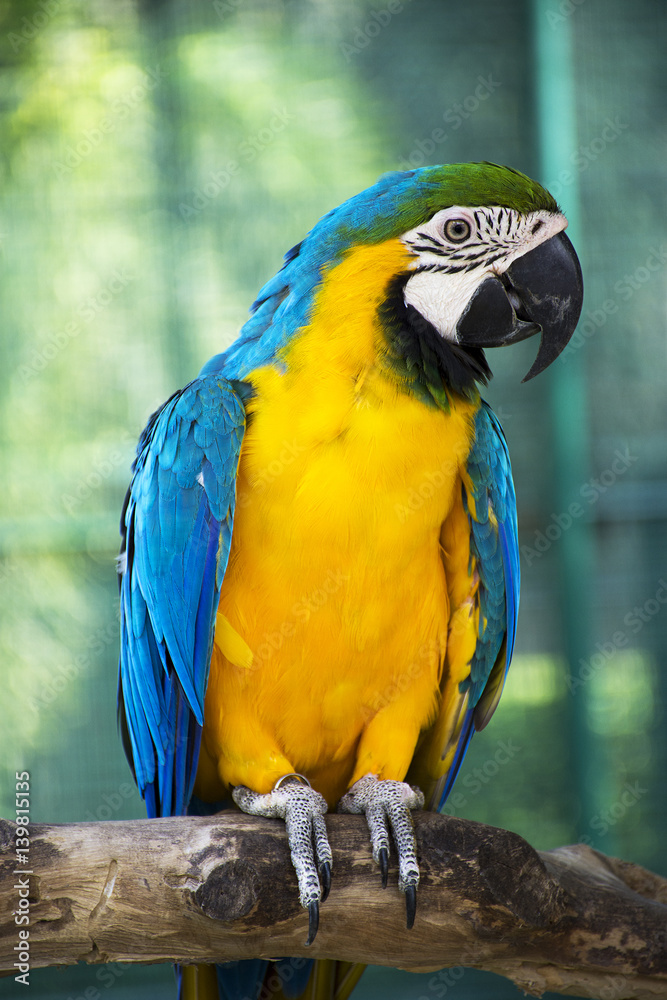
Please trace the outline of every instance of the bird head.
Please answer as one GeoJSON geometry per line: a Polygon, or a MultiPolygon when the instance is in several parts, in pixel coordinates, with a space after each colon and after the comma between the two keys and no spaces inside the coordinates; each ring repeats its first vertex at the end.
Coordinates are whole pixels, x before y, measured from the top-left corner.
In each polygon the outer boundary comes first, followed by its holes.
{"type": "Polygon", "coordinates": [[[379,281],[385,283],[377,291],[383,329],[387,334],[389,350],[406,372],[427,367],[460,392],[473,393],[475,380],[484,382],[490,374],[483,349],[511,344],[540,333],[541,345],[526,380],[550,366],[572,337],[581,309],[583,296],[582,274],[575,252],[564,231],[568,223],[554,199],[542,186],[516,170],[487,162],[434,166],[383,175],[377,183],[326,214],[303,240],[286,255],[284,267],[262,289],[238,341],[219,359],[240,375],[276,356],[295,334],[307,327],[323,281],[351,255],[382,244],[396,247],[397,267],[388,280],[386,272],[375,274],[374,254],[362,254],[365,268],[371,270],[364,289],[379,281]]]}
{"type": "Polygon", "coordinates": [[[506,346],[540,333],[541,342],[538,354],[524,381],[545,370],[566,346],[576,327],[583,300],[583,282],[578,257],[564,231],[568,223],[552,196],[542,186],[516,170],[490,163],[474,163],[437,166],[383,176],[376,185],[329,214],[313,231],[313,237],[320,227],[329,229],[329,243],[378,243],[397,238],[408,251],[408,262],[403,272],[395,278],[390,298],[402,324],[423,340],[429,338],[436,354],[448,350],[470,357],[471,371],[483,375],[483,348],[506,346]]]}
{"type": "Polygon", "coordinates": [[[448,343],[469,349],[505,346],[541,333],[539,352],[524,382],[546,369],[568,344],[580,315],[583,297],[581,266],[565,231],[568,222],[547,190],[516,171],[490,164],[465,164],[459,166],[428,168],[421,172],[423,181],[430,185],[440,176],[452,173],[459,183],[443,185],[443,192],[449,188],[448,200],[453,202],[431,213],[432,200],[423,219],[399,236],[414,258],[403,286],[403,300],[448,343]]]}

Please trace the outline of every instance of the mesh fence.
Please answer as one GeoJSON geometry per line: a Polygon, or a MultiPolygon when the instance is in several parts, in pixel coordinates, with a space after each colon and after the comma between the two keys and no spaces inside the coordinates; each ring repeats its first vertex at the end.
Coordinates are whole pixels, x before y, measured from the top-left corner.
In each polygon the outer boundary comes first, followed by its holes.
{"type": "MultiPolygon", "coordinates": [[[[539,849],[581,840],[665,874],[667,649],[667,403],[664,48],[667,8],[650,0],[452,4],[434,0],[372,5],[336,0],[173,2],[14,0],[0,10],[0,293],[4,331],[0,377],[4,487],[0,500],[0,650],[5,690],[0,731],[0,815],[13,816],[15,770],[31,772],[31,819],[55,823],[143,816],[116,732],[117,597],[114,570],[118,519],[136,440],[149,413],[234,338],[258,289],[319,216],[387,171],[430,163],[488,159],[537,175],[578,219],[576,238],[586,281],[584,312],[569,351],[537,381],[519,386],[536,350],[530,344],[489,356],[496,377],[487,394],[506,430],[513,460],[520,517],[523,589],[516,657],[498,713],[468,753],[448,811],[518,831],[539,849]],[[536,38],[569,34],[577,138],[555,177],[539,157],[540,81],[546,72],[536,38]],[[585,588],[585,606],[573,608],[566,589],[565,540],[577,537],[585,588]],[[574,373],[585,382],[585,408],[565,441],[557,417],[574,391],[574,373]],[[569,448],[585,442],[586,473],[562,489],[569,448]]],[[[34,971],[32,997],[171,996],[171,970],[112,967],[34,971]]],[[[468,970],[423,977],[370,969],[355,997],[518,997],[505,981],[468,970]]],[[[21,997],[20,987],[6,980],[0,992],[21,997]]]]}

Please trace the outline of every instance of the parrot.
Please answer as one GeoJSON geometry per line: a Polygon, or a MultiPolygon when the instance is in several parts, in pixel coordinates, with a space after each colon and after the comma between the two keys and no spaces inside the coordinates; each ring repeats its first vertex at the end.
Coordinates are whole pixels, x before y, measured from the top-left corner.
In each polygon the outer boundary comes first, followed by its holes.
{"type": "MultiPolygon", "coordinates": [[[[121,519],[118,717],[124,749],[150,818],[230,807],[284,821],[301,904],[307,913],[310,945],[335,873],[324,815],[331,809],[365,816],[373,858],[386,887],[393,847],[408,928],[415,920],[419,870],[413,811],[443,808],[472,737],[487,725],[499,702],[514,648],[520,588],[516,503],[507,444],[501,426],[480,392],[492,375],[484,351],[540,335],[538,354],[524,381],[544,371],[565,348],[577,324],[583,301],[582,271],[560,207],[544,187],[511,167],[481,161],[391,172],[322,217],[260,291],[236,340],[151,416],[138,444],[121,519]]],[[[182,997],[347,997],[361,972],[348,964],[316,990],[313,960],[267,993],[268,969],[284,973],[284,959],[179,967],[182,997]]]]}

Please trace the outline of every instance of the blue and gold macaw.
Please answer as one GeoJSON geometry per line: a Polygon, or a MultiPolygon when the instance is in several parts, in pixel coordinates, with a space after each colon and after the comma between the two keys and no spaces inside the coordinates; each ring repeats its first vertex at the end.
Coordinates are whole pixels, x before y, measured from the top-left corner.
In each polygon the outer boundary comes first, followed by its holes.
{"type": "MultiPolygon", "coordinates": [[[[330,889],[332,858],[323,817],[329,807],[366,815],[375,859],[386,885],[390,839],[396,847],[409,927],[414,920],[419,873],[411,810],[443,805],[474,732],[486,726],[498,703],[513,650],[519,597],[519,570],[515,501],[508,452],[500,425],[478,391],[491,375],[483,351],[541,333],[541,346],[526,379],[544,370],[564,348],[576,325],[583,297],[580,265],[565,232],[566,220],[548,191],[515,170],[485,162],[431,167],[384,176],[372,187],[327,214],[287,256],[281,270],[264,286],[237,341],[152,416],[141,438],[122,520],[119,716],[128,756],[150,816],[185,814],[193,796],[211,803],[231,798],[245,812],[285,819],[302,904],[309,912],[309,941],[316,934],[320,904],[330,889]]],[[[260,988],[264,965],[252,962],[221,967],[219,983],[225,997],[260,988]]],[[[197,976],[187,972],[184,989],[194,992],[197,976]]]]}

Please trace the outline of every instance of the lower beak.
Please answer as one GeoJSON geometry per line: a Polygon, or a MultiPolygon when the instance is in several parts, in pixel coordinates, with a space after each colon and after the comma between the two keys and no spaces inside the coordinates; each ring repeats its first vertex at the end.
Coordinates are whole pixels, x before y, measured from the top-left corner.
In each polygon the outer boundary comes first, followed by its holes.
{"type": "Polygon", "coordinates": [[[514,261],[503,275],[488,278],[478,287],[457,325],[458,340],[463,346],[497,347],[515,343],[541,332],[541,343],[536,359],[523,381],[528,380],[546,369],[563,350],[571,338],[580,314],[583,300],[583,280],[578,258],[568,237],[563,231],[514,261]]]}

